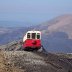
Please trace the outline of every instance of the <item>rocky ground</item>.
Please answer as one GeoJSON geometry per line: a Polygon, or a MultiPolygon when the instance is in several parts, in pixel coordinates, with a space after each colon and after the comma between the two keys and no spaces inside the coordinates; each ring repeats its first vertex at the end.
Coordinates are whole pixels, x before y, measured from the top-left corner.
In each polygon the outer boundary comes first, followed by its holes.
{"type": "Polygon", "coordinates": [[[34,52],[36,53],[32,52],[20,51],[0,51],[0,72],[72,72],[72,60],[71,56],[69,57],[70,56],[60,55],[55,54],[47,53],[49,54],[42,53],[38,53],[34,52]]]}
{"type": "Polygon", "coordinates": [[[19,49],[20,46],[21,48],[20,43],[19,41],[19,43],[15,42],[11,42],[13,43],[10,43],[6,45],[0,46],[0,72],[72,72],[72,54],[56,54],[41,52],[32,52],[30,51],[31,52],[27,51],[22,51],[16,50],[19,49]],[[17,49],[13,49],[16,48],[17,48],[17,49]]]}

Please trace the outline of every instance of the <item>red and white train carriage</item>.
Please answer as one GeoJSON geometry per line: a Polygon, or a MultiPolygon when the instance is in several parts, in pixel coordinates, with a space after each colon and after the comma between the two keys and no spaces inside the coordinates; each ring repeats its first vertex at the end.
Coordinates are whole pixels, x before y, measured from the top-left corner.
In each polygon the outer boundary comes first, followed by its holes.
{"type": "Polygon", "coordinates": [[[23,38],[23,49],[25,50],[34,49],[32,50],[37,50],[41,48],[41,32],[39,31],[28,31],[23,38]]]}

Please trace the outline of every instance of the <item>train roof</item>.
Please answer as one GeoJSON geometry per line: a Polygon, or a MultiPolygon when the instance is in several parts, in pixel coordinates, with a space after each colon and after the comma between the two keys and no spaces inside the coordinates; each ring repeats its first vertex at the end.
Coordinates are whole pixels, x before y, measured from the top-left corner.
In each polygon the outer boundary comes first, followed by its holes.
{"type": "Polygon", "coordinates": [[[29,31],[26,33],[41,33],[41,31],[29,31]]]}

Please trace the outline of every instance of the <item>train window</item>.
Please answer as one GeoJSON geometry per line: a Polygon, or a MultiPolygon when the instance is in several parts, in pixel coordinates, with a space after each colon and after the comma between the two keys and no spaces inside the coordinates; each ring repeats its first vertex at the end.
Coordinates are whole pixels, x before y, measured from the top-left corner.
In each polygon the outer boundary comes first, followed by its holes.
{"type": "Polygon", "coordinates": [[[27,38],[30,39],[30,33],[27,33],[27,38]]]}
{"type": "Polygon", "coordinates": [[[32,33],[32,39],[35,39],[36,37],[36,33],[32,33]]]}
{"type": "Polygon", "coordinates": [[[41,34],[37,33],[37,39],[40,39],[40,35],[41,34]]]}

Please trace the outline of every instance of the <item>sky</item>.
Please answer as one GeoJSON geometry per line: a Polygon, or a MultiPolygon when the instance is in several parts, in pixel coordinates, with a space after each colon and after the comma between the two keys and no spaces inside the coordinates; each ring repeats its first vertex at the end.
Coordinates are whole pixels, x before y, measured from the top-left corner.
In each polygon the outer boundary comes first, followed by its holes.
{"type": "Polygon", "coordinates": [[[35,24],[47,21],[57,16],[59,16],[65,14],[72,14],[72,0],[0,0],[0,21],[18,21],[27,22],[31,22],[35,24]]]}

